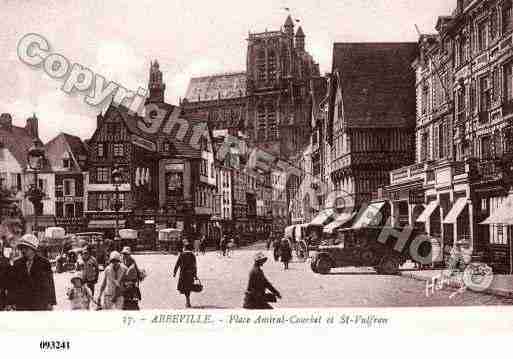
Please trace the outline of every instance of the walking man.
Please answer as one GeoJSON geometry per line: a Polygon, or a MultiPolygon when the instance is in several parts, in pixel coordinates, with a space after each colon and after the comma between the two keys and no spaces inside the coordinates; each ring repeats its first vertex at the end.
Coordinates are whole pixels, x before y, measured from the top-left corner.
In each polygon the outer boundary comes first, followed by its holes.
{"type": "Polygon", "coordinates": [[[95,288],[96,283],[97,285],[99,274],[99,267],[96,259],[90,253],[90,249],[87,247],[85,247],[82,253],[83,266],[82,269],[82,277],[86,285],[90,290],[92,295],[94,296],[95,288]]]}
{"type": "Polygon", "coordinates": [[[47,259],[37,254],[38,240],[34,234],[25,234],[20,240],[17,246],[23,256],[15,261],[12,268],[11,285],[8,294],[8,298],[9,304],[13,305],[17,311],[37,311],[52,310],[56,302],[55,288],[53,276],[50,263],[47,259]]]}

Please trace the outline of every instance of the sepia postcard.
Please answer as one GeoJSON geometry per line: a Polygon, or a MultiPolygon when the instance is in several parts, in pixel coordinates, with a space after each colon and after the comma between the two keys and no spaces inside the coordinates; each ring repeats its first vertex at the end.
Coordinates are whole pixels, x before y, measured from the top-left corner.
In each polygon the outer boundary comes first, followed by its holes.
{"type": "MultiPolygon", "coordinates": [[[[88,345],[78,335],[89,333],[106,345],[110,334],[136,343],[144,332],[148,345],[167,345],[161,335],[173,335],[193,347],[185,335],[205,337],[204,356],[222,333],[248,336],[237,343],[241,351],[255,344],[255,339],[283,331],[297,343],[312,340],[312,335],[341,333],[368,346],[361,333],[390,344],[383,335],[441,335],[495,333],[506,335],[513,329],[513,56],[513,0],[222,1],[176,0],[103,1],[55,0],[0,0],[0,316],[0,347],[10,347],[26,336],[33,353],[70,353],[88,345]]],[[[299,351],[303,355],[321,355],[309,347],[299,351]]]]}

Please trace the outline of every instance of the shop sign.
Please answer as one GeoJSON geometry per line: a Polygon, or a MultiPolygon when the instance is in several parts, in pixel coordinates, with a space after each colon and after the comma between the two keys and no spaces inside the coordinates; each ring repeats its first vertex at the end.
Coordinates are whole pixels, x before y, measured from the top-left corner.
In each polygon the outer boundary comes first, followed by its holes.
{"type": "Polygon", "coordinates": [[[182,163],[169,163],[165,165],[165,170],[168,171],[180,172],[184,172],[184,164],[182,163]]]}

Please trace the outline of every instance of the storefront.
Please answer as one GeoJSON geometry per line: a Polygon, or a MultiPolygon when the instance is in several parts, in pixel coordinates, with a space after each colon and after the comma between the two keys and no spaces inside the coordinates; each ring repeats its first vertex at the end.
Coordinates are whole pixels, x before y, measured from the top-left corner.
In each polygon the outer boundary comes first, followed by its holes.
{"type": "Polygon", "coordinates": [[[513,274],[513,248],[512,237],[513,215],[513,194],[511,191],[508,196],[503,198],[492,205],[490,209],[490,216],[479,224],[484,228],[488,228],[489,234],[489,240],[487,248],[489,255],[488,261],[490,265],[496,273],[506,273],[513,274]]]}

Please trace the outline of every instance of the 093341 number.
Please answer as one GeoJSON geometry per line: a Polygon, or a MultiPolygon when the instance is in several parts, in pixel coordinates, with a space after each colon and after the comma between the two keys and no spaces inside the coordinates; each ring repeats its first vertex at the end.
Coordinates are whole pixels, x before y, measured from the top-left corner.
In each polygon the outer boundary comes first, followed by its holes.
{"type": "Polygon", "coordinates": [[[69,350],[70,348],[70,342],[68,341],[64,341],[42,340],[40,343],[40,349],[44,351],[60,351],[69,350]]]}

